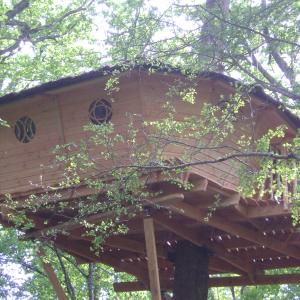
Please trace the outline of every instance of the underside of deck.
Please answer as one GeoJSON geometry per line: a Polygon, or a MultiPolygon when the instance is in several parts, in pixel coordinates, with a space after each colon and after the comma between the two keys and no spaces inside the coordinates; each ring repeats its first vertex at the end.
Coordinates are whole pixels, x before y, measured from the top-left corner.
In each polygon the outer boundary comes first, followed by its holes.
{"type": "MultiPolygon", "coordinates": [[[[29,239],[49,239],[48,233],[49,229],[54,230],[63,229],[67,234],[58,233],[53,240],[57,247],[64,250],[74,256],[78,263],[101,262],[114,268],[116,272],[125,272],[136,276],[135,282],[115,283],[115,291],[150,290],[148,270],[148,257],[146,249],[144,225],[145,218],[150,218],[154,221],[156,249],[161,290],[172,290],[174,275],[174,256],[176,245],[179,240],[187,240],[196,245],[208,248],[212,254],[209,261],[210,286],[227,286],[288,283],[300,283],[300,274],[292,274],[270,275],[266,271],[274,269],[300,267],[300,235],[292,224],[290,208],[286,207],[282,201],[268,200],[244,199],[235,191],[225,189],[199,176],[193,174],[186,179],[192,181],[194,187],[190,190],[185,190],[162,180],[151,183],[151,189],[156,189],[162,192],[157,198],[146,199],[144,205],[145,210],[138,213],[132,220],[125,216],[122,222],[127,225],[129,229],[126,235],[113,236],[107,239],[98,256],[91,249],[91,238],[85,235],[85,230],[81,224],[73,220],[74,210],[67,208],[63,211],[58,212],[41,207],[36,213],[28,212],[28,216],[35,222],[35,228],[26,232],[25,237],[29,239]]],[[[65,192],[63,201],[68,201],[74,204],[79,194],[83,198],[87,191],[82,187],[73,192],[65,192]]],[[[98,223],[107,218],[113,217],[113,212],[107,212],[87,217],[87,222],[98,223]]],[[[0,221],[5,224],[10,223],[3,209],[0,221]]]]}

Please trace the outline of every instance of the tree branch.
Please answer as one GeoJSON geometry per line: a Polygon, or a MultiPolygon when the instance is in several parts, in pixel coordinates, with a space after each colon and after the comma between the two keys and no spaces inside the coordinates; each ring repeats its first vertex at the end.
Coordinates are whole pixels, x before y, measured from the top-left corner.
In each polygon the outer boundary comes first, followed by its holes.
{"type": "Polygon", "coordinates": [[[72,300],[76,300],[75,291],[70,279],[69,275],[66,269],[62,259],[60,251],[56,248],[54,248],[54,251],[58,259],[64,276],[65,282],[67,289],[69,295],[72,300]]]}
{"type": "Polygon", "coordinates": [[[211,15],[220,21],[237,28],[243,29],[247,31],[255,34],[265,38],[269,38],[272,41],[276,41],[282,43],[289,44],[296,47],[300,47],[300,44],[283,39],[274,37],[272,37],[262,32],[256,30],[252,28],[239,24],[233,22],[220,16],[221,15],[216,14],[212,11],[206,8],[202,5],[201,4],[191,5],[187,5],[189,4],[183,5],[175,4],[175,6],[188,8],[189,7],[195,8],[199,8],[211,15]]]}
{"type": "MultiPolygon", "coordinates": [[[[273,42],[273,41],[270,37],[269,30],[266,26],[263,30],[265,36],[266,34],[265,39],[270,49],[271,54],[278,66],[284,74],[285,76],[289,81],[292,87],[293,84],[294,86],[295,80],[295,75],[294,71],[291,67],[290,68],[286,62],[280,55],[276,49],[276,47],[273,42]]],[[[262,0],[261,4],[263,9],[266,10],[267,8],[266,0],[262,0]]]]}
{"type": "Polygon", "coordinates": [[[209,164],[214,164],[226,161],[231,159],[256,157],[259,158],[266,158],[278,160],[293,160],[300,161],[300,156],[293,153],[287,154],[285,155],[277,154],[270,152],[247,152],[243,153],[237,153],[226,155],[222,157],[216,159],[195,161],[191,162],[183,163],[176,165],[165,165],[161,164],[147,165],[143,165],[145,166],[130,164],[132,165],[124,165],[113,168],[113,170],[123,169],[127,168],[131,168],[149,170],[165,170],[170,171],[175,170],[182,169],[193,166],[209,164]]]}
{"type": "Polygon", "coordinates": [[[8,19],[12,19],[17,15],[21,13],[23,11],[28,7],[29,7],[29,0],[21,0],[21,1],[14,5],[14,7],[6,13],[6,15],[8,19]]]}

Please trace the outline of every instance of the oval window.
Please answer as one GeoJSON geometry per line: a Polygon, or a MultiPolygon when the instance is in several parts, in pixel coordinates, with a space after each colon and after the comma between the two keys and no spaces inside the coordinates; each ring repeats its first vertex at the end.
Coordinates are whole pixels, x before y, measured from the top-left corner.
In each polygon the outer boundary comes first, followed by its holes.
{"type": "Polygon", "coordinates": [[[23,143],[27,143],[31,141],[33,139],[36,132],[36,128],[35,124],[31,118],[24,116],[17,120],[15,124],[15,135],[18,140],[23,143]]]}
{"type": "Polygon", "coordinates": [[[110,121],[112,116],[112,107],[110,102],[104,99],[100,99],[102,100],[97,100],[91,103],[90,107],[89,108],[89,115],[90,121],[94,124],[98,125],[99,124],[106,123],[110,121]]]}

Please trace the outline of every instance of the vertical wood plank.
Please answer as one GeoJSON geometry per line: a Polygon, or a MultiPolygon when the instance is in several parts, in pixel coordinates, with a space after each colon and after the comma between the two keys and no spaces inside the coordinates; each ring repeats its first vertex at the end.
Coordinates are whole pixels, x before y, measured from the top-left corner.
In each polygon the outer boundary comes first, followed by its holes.
{"type": "Polygon", "coordinates": [[[144,228],[146,247],[147,254],[148,260],[148,269],[150,285],[151,292],[152,296],[152,300],[161,300],[161,294],[160,287],[159,274],[157,256],[154,227],[153,219],[151,218],[144,218],[144,228]]]}
{"type": "Polygon", "coordinates": [[[51,283],[56,294],[59,300],[68,300],[68,298],[65,293],[51,265],[43,260],[43,256],[44,258],[45,254],[42,248],[40,248],[38,252],[38,254],[41,258],[43,268],[48,278],[51,283]]]}

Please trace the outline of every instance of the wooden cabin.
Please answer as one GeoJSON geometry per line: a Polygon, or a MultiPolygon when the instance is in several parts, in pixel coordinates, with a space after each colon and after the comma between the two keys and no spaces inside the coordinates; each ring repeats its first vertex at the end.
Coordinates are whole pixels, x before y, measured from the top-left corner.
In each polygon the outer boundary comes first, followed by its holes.
{"type": "MultiPolygon", "coordinates": [[[[54,161],[52,150],[56,145],[77,142],[87,137],[87,132],[83,131],[83,126],[91,122],[100,124],[102,116],[114,124],[117,132],[122,132],[129,122],[128,113],[139,115],[145,120],[157,120],[166,115],[163,106],[170,87],[180,80],[185,81],[184,76],[176,70],[158,69],[153,73],[150,66],[139,66],[127,71],[121,71],[116,68],[105,68],[78,76],[65,78],[14,94],[10,94],[0,98],[0,117],[11,124],[11,128],[0,128],[0,198],[4,199],[6,194],[11,194],[14,201],[20,202],[32,193],[39,195],[49,187],[54,187],[62,180],[63,170],[54,161]],[[118,88],[111,96],[106,87],[107,81],[118,70],[119,83],[118,88]]],[[[292,225],[289,204],[285,204],[279,199],[245,199],[238,194],[240,162],[227,160],[218,163],[195,165],[189,172],[186,179],[192,181],[196,188],[188,192],[178,188],[166,189],[166,193],[156,201],[166,203],[173,213],[170,219],[167,210],[154,211],[153,217],[156,241],[154,245],[157,263],[157,275],[160,279],[161,290],[171,289],[174,275],[174,266],[168,255],[175,246],[178,239],[186,239],[197,245],[205,245],[214,253],[209,262],[210,286],[228,286],[254,284],[287,283],[300,283],[300,274],[264,275],[265,270],[300,266],[300,236],[292,225]],[[210,218],[206,218],[208,208],[217,194],[221,196],[221,203],[210,218]],[[236,273],[238,277],[214,277],[213,274],[236,273]]],[[[127,236],[119,236],[108,239],[99,257],[90,250],[90,241],[83,237],[83,232],[80,224],[71,224],[58,216],[37,211],[32,217],[36,224],[36,228],[28,233],[29,237],[40,238],[47,228],[64,227],[70,234],[67,239],[58,237],[54,240],[57,245],[76,257],[79,262],[101,262],[114,267],[116,271],[124,271],[136,276],[137,282],[115,283],[115,290],[126,291],[148,289],[153,286],[147,272],[147,263],[153,262],[149,253],[153,243],[145,245],[145,240],[142,215],[128,221],[129,231],[127,236]],[[46,225],[36,220],[40,219],[48,220],[46,225]]],[[[234,146],[241,135],[260,137],[270,129],[283,124],[287,125],[286,136],[292,138],[300,126],[300,120],[288,111],[280,109],[278,103],[264,93],[261,88],[254,88],[249,95],[249,103],[243,109],[243,113],[237,119],[235,133],[227,138],[226,144],[234,146]]],[[[176,96],[172,99],[179,118],[194,115],[199,112],[204,103],[216,103],[222,99],[228,99],[235,91],[236,81],[224,75],[215,73],[203,73],[193,79],[197,91],[195,104],[183,102],[176,96]]],[[[209,161],[224,156],[227,152],[223,149],[209,149],[198,154],[197,159],[209,161]]],[[[84,187],[78,187],[75,192],[64,191],[64,199],[71,201],[88,195],[92,192],[84,187]]],[[[173,147],[167,147],[165,153],[166,158],[180,158],[180,149],[173,147]]],[[[1,220],[2,224],[10,224],[2,201],[1,220]]],[[[88,221],[97,222],[102,216],[92,216],[88,221]]],[[[158,176],[155,183],[159,184],[162,179],[158,176]]]]}

